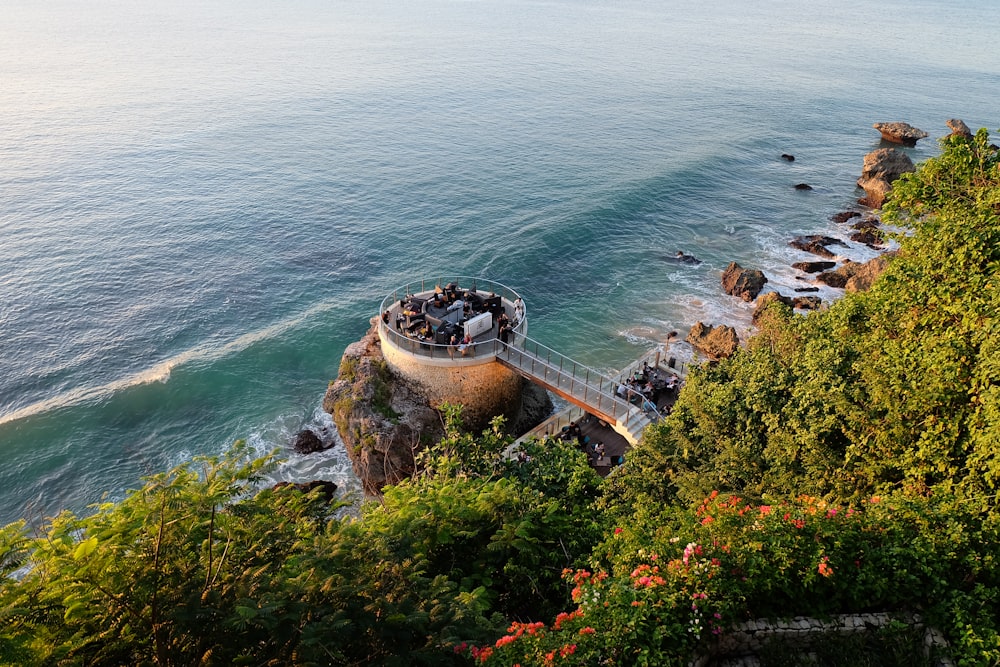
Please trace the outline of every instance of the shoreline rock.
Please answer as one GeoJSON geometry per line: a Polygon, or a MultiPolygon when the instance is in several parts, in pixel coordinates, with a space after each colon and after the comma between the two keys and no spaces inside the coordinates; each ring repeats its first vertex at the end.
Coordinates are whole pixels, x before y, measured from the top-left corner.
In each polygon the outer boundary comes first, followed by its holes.
{"type": "Polygon", "coordinates": [[[296,436],[293,448],[298,454],[304,455],[325,450],[333,446],[332,442],[328,444],[324,443],[320,436],[311,429],[302,429],[296,436]]]}
{"type": "Polygon", "coordinates": [[[831,218],[832,221],[838,223],[844,223],[854,218],[862,215],[860,211],[848,210],[850,211],[845,211],[834,214],[831,218]]]}
{"type": "Polygon", "coordinates": [[[686,338],[687,342],[710,358],[715,359],[722,359],[733,355],[739,347],[739,340],[734,328],[727,325],[711,326],[698,321],[691,329],[686,338]]]}
{"type": "Polygon", "coordinates": [[[727,294],[738,297],[747,302],[753,301],[761,291],[768,281],[763,272],[757,269],[745,269],[735,262],[731,262],[724,271],[721,279],[723,288],[727,294]]]}
{"type": "Polygon", "coordinates": [[[901,151],[891,148],[882,148],[871,152],[864,156],[862,174],[856,184],[865,191],[866,196],[858,202],[875,209],[881,208],[885,201],[887,195],[891,190],[891,184],[903,174],[915,171],[915,166],[910,157],[901,151]]]}
{"type": "Polygon", "coordinates": [[[961,119],[946,119],[946,125],[951,131],[950,137],[962,137],[970,140],[974,135],[969,127],[961,119]]]}
{"type": "Polygon", "coordinates": [[[802,271],[806,273],[817,273],[831,269],[836,266],[836,262],[832,261],[811,261],[809,262],[797,262],[792,264],[791,267],[802,271]]]}
{"type": "Polygon", "coordinates": [[[867,291],[878,277],[882,274],[897,254],[896,251],[890,251],[882,254],[860,265],[845,285],[845,291],[850,292],[856,292],[867,291]]]}
{"type": "Polygon", "coordinates": [[[416,470],[416,454],[432,442],[439,440],[444,434],[441,418],[429,405],[425,397],[413,386],[396,378],[383,357],[374,318],[372,326],[360,340],[348,346],[343,355],[337,379],[330,384],[323,400],[323,409],[333,417],[355,473],[361,481],[364,493],[377,496],[385,485],[397,483],[411,476],[416,470]]]}
{"type": "MultiPolygon", "coordinates": [[[[386,485],[395,484],[413,475],[417,470],[417,453],[443,438],[444,428],[442,418],[418,383],[396,375],[383,356],[375,317],[369,330],[360,340],[348,346],[343,354],[337,379],[330,383],[323,400],[323,409],[333,417],[356,476],[360,479],[366,495],[377,496],[386,485]]],[[[547,391],[522,378],[521,402],[508,424],[509,432],[524,433],[540,423],[554,411],[554,405],[547,391]]]]}
{"type": "Polygon", "coordinates": [[[789,242],[789,246],[829,259],[835,257],[835,254],[827,248],[827,246],[836,245],[847,247],[847,244],[840,240],[832,237],[817,235],[808,235],[798,237],[789,242]]]}

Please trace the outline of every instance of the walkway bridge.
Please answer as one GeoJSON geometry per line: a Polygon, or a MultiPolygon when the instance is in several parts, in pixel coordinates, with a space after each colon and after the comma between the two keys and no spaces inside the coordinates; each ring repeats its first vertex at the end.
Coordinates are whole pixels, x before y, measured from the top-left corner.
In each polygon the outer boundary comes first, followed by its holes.
{"type": "Polygon", "coordinates": [[[494,351],[496,361],[512,369],[531,381],[605,421],[633,445],[638,443],[644,429],[652,422],[646,412],[616,395],[616,381],[555,351],[523,335],[516,345],[508,345],[498,342],[494,351]]]}
{"type": "MultiPolygon", "coordinates": [[[[527,336],[527,321],[522,300],[516,292],[502,284],[480,278],[444,277],[406,284],[384,298],[380,308],[379,333],[384,353],[394,349],[405,353],[408,360],[417,364],[411,370],[419,376],[437,369],[458,369],[497,362],[604,421],[634,446],[639,443],[644,428],[659,416],[655,406],[644,400],[641,408],[616,395],[617,385],[630,375],[631,369],[625,371],[616,379],[583,365],[527,336]],[[454,288],[454,294],[483,308],[493,299],[497,299],[497,308],[506,314],[512,324],[509,334],[502,335],[497,324],[488,319],[486,327],[472,331],[468,328],[481,318],[462,319],[463,326],[453,322],[464,313],[437,303],[454,288]],[[448,340],[451,333],[462,333],[462,326],[473,342],[460,345],[448,340]],[[469,289],[460,289],[459,284],[472,285],[469,289]]],[[[396,365],[402,365],[402,358],[397,358],[396,365]]]]}

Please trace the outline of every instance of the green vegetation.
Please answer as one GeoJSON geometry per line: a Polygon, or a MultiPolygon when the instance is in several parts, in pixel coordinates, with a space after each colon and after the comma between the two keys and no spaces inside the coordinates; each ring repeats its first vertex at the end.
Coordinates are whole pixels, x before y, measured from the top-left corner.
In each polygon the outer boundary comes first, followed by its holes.
{"type": "MultiPolygon", "coordinates": [[[[358,665],[362,664],[687,665],[732,624],[755,618],[879,611],[917,614],[947,636],[956,665],[1000,663],[1000,515],[996,505],[1000,471],[1000,161],[983,130],[974,139],[948,138],[940,156],[896,183],[885,217],[901,229],[899,254],[868,293],[847,295],[826,310],[798,318],[780,304],[771,304],[754,339],[731,359],[694,371],[671,416],[651,429],[617,474],[600,481],[577,449],[555,441],[527,444],[528,462],[509,461],[500,420],[476,438],[459,430],[459,410],[445,407],[446,438],[421,454],[422,472],[364,506],[360,517],[342,517],[318,496],[289,489],[255,491],[269,460],[247,461],[243,448],[220,460],[201,460],[152,478],[121,502],[101,504],[86,518],[64,513],[33,533],[20,523],[0,529],[0,634],[0,665],[358,665]]],[[[887,631],[822,643],[812,664],[934,664],[918,650],[922,634],[892,625],[887,631]]],[[[802,657],[777,644],[764,652],[771,664],[802,664],[802,657]]]]}
{"type": "Polygon", "coordinates": [[[398,420],[399,415],[392,408],[390,404],[391,394],[392,373],[388,366],[384,360],[376,360],[371,363],[375,372],[373,379],[373,386],[372,407],[376,412],[393,421],[398,420]]]}
{"type": "Polygon", "coordinates": [[[338,377],[348,382],[352,382],[356,379],[359,366],[359,357],[347,357],[343,357],[339,366],[338,377]]]}

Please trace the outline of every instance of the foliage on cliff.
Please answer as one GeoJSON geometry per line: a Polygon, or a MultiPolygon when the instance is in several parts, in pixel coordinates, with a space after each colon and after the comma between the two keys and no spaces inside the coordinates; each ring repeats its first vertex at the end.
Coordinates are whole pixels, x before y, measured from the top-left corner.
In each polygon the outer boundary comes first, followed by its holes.
{"type": "Polygon", "coordinates": [[[119,503],[103,503],[87,518],[64,512],[33,538],[20,523],[5,527],[0,535],[3,574],[19,573],[0,582],[0,665],[220,665],[441,664],[466,660],[449,648],[460,641],[492,636],[512,615],[555,613],[566,593],[560,576],[563,568],[582,565],[597,535],[592,506],[599,480],[578,451],[553,443],[544,454],[534,445],[531,463],[508,462],[501,454],[508,442],[497,427],[477,439],[459,432],[453,415],[444,442],[425,456],[436,471],[388,489],[379,503],[366,506],[360,519],[337,518],[316,492],[307,496],[291,489],[252,491],[270,460],[244,462],[246,453],[238,448],[223,460],[200,460],[156,476],[119,503]],[[454,452],[479,452],[472,464],[456,463],[454,452]]]}
{"type": "Polygon", "coordinates": [[[0,583],[0,665],[106,665],[553,664],[682,665],[711,649],[713,639],[732,623],[761,616],[914,610],[946,632],[958,665],[1000,663],[1000,513],[996,509],[1000,465],[1000,167],[984,130],[973,139],[948,138],[941,156],[896,182],[887,212],[902,231],[898,256],[868,293],[849,294],[826,310],[798,318],[780,304],[770,305],[746,350],[692,374],[670,418],[652,428],[618,473],[601,483],[576,449],[558,441],[528,444],[529,462],[520,463],[501,454],[509,444],[497,424],[477,438],[461,433],[450,410],[447,437],[423,456],[422,473],[390,488],[358,518],[341,518],[318,497],[289,489],[253,491],[267,460],[247,462],[239,449],[226,459],[199,461],[153,478],[121,502],[102,504],[88,517],[60,514],[34,536],[18,523],[0,530],[0,567],[5,577],[0,583]]]}
{"type": "Polygon", "coordinates": [[[678,497],[693,503],[714,489],[762,498],[791,491],[838,499],[858,499],[896,489],[912,493],[953,492],[966,497],[995,492],[1000,476],[997,445],[1000,441],[1000,245],[1000,179],[997,152],[989,147],[988,135],[982,130],[974,139],[948,138],[942,156],[896,182],[886,220],[904,228],[899,253],[869,292],[848,294],[825,311],[795,318],[782,304],[773,304],[747,348],[728,361],[695,371],[670,418],[647,435],[643,454],[632,458],[627,492],[662,502],[678,497]]]}

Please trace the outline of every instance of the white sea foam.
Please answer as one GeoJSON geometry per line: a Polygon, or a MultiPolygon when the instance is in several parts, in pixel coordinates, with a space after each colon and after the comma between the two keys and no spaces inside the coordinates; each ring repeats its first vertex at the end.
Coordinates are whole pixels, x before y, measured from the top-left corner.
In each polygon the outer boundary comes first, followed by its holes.
{"type": "Polygon", "coordinates": [[[242,351],[259,342],[280,337],[309,321],[324,312],[331,310],[337,306],[336,300],[328,300],[317,304],[298,314],[253,332],[249,332],[221,345],[206,343],[181,352],[151,367],[101,385],[71,389],[46,399],[36,402],[0,416],[0,425],[55,410],[104,400],[113,395],[133,387],[149,384],[169,382],[173,369],[195,362],[210,363],[242,351]]]}
{"type": "Polygon", "coordinates": [[[276,469],[265,478],[265,485],[271,485],[283,481],[298,483],[320,480],[332,481],[338,485],[341,497],[361,496],[361,483],[354,473],[343,443],[330,415],[317,406],[313,412],[304,422],[300,415],[284,415],[248,436],[247,442],[257,456],[276,454],[280,460],[276,469]],[[319,435],[324,444],[330,445],[328,449],[304,455],[295,452],[292,446],[297,433],[305,429],[310,429],[319,435]]]}

